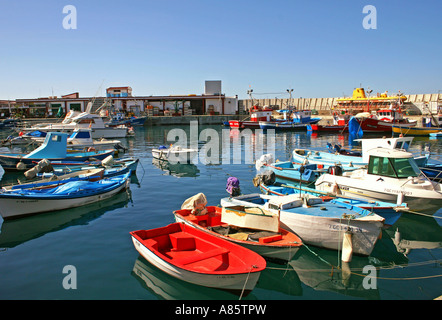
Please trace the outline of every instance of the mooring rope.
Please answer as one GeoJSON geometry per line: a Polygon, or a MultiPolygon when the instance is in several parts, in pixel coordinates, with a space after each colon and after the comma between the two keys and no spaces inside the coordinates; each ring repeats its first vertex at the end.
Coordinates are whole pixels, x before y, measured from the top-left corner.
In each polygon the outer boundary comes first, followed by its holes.
{"type": "Polygon", "coordinates": [[[245,290],[246,285],[248,281],[250,274],[252,270],[252,269],[256,266],[252,265],[249,271],[243,287],[240,295],[239,300],[241,300],[244,292],[245,290]]]}

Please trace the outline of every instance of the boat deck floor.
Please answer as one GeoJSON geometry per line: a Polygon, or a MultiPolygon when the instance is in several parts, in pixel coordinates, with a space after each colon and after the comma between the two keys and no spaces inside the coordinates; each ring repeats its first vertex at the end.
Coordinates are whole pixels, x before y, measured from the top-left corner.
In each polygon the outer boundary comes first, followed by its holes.
{"type": "Polygon", "coordinates": [[[229,260],[228,255],[230,251],[226,249],[209,244],[205,241],[185,232],[177,232],[169,235],[170,241],[169,245],[164,246],[159,250],[161,254],[174,261],[175,263],[190,267],[195,271],[209,272],[222,271],[229,268],[229,260]],[[204,250],[199,244],[203,241],[204,250]]]}
{"type": "MultiPolygon", "coordinates": [[[[287,212],[292,212],[298,214],[316,216],[324,217],[329,218],[336,218],[338,219],[343,218],[347,218],[351,216],[356,218],[364,216],[364,215],[357,212],[346,207],[345,206],[333,203],[323,203],[323,204],[306,207],[302,207],[304,206],[288,209],[283,210],[287,212]]],[[[359,210],[359,208],[354,208],[359,210]]]]}

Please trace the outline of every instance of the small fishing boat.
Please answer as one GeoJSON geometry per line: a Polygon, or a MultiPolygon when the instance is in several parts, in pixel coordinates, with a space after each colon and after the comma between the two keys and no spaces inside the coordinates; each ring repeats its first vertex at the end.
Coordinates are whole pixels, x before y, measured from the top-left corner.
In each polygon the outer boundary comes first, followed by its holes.
{"type": "Polygon", "coordinates": [[[413,127],[409,127],[401,125],[392,125],[392,131],[397,134],[399,134],[411,136],[428,136],[431,134],[436,134],[440,132],[442,128],[438,127],[419,127],[415,126],[413,127]]]}
{"type": "MultiPolygon", "coordinates": [[[[292,161],[304,164],[308,163],[313,164],[321,164],[325,166],[332,166],[339,164],[346,166],[362,167],[368,164],[369,155],[368,152],[373,149],[380,148],[385,148],[393,150],[408,150],[414,137],[398,137],[394,138],[356,139],[355,141],[361,142],[361,156],[357,153],[347,151],[347,152],[343,154],[339,152],[328,152],[315,150],[301,149],[295,149],[292,153],[292,161]]],[[[416,156],[415,161],[420,165],[424,165],[428,159],[428,155],[416,156]]]]}
{"type": "Polygon", "coordinates": [[[22,128],[22,131],[27,132],[38,130],[46,132],[54,132],[54,131],[72,134],[76,128],[90,128],[92,131],[92,138],[96,139],[103,138],[125,138],[128,134],[128,130],[126,126],[120,127],[121,126],[111,127],[106,125],[100,115],[91,113],[92,103],[89,101],[86,111],[81,113],[77,112],[71,110],[66,116],[64,120],[60,123],[44,123],[35,125],[31,127],[22,128]]]}
{"type": "Polygon", "coordinates": [[[190,163],[198,154],[198,149],[186,148],[179,146],[171,146],[168,148],[162,145],[157,148],[152,149],[152,156],[157,159],[171,162],[172,163],[190,163]]]}
{"type": "Polygon", "coordinates": [[[104,171],[103,169],[99,170],[95,169],[93,170],[86,170],[64,175],[59,177],[58,176],[38,179],[28,182],[24,182],[18,181],[18,183],[8,184],[3,185],[0,190],[0,193],[6,191],[17,191],[26,189],[30,189],[34,190],[52,188],[69,182],[82,181],[96,181],[102,179],[104,171]]]}
{"type": "Polygon", "coordinates": [[[82,170],[95,167],[115,168],[126,167],[133,173],[135,173],[139,162],[138,158],[129,157],[116,159],[110,156],[109,156],[102,160],[88,161],[62,160],[58,160],[50,161],[53,171],[57,174],[62,174],[78,170],[82,170]]]}
{"type": "Polygon", "coordinates": [[[363,168],[348,172],[341,175],[331,174],[324,174],[319,177],[315,184],[316,188],[323,191],[329,191],[339,194],[353,196],[366,199],[376,199],[384,201],[402,203],[405,199],[409,200],[418,199],[442,199],[441,184],[430,180],[422,174],[411,153],[402,150],[378,148],[368,151],[369,161],[367,169],[363,168]]]}
{"type": "Polygon", "coordinates": [[[312,117],[312,111],[310,110],[289,110],[291,120],[296,124],[314,124],[318,123],[321,119],[320,117],[312,117]]]}
{"type": "Polygon", "coordinates": [[[104,138],[98,139],[92,139],[92,130],[89,128],[77,128],[67,140],[67,147],[72,149],[85,148],[105,149],[111,149],[109,148],[120,149],[126,149],[121,145],[121,141],[117,140],[109,140],[104,138]]]}
{"type": "Polygon", "coordinates": [[[47,159],[51,161],[67,160],[74,161],[85,161],[91,158],[99,159],[104,159],[110,155],[114,154],[115,150],[113,149],[97,151],[81,152],[68,152],[67,147],[67,133],[51,132],[46,136],[42,145],[34,150],[27,154],[0,154],[0,164],[6,172],[7,171],[28,170],[35,166],[36,163],[43,159],[47,159]]]}
{"type": "Polygon", "coordinates": [[[22,120],[19,118],[11,118],[13,117],[1,120],[0,121],[0,129],[7,128],[12,129],[18,126],[22,123],[22,120]]]}
{"type": "Polygon", "coordinates": [[[390,227],[400,218],[403,212],[409,210],[409,209],[406,203],[399,204],[372,200],[367,200],[344,196],[339,196],[330,192],[326,192],[304,186],[297,186],[278,183],[271,185],[266,185],[262,182],[259,186],[262,193],[268,195],[275,195],[282,196],[294,194],[307,194],[317,196],[321,198],[325,202],[332,200],[336,202],[341,202],[362,208],[363,209],[368,210],[377,214],[385,219],[384,224],[385,227],[390,227]]]}
{"type": "Polygon", "coordinates": [[[23,145],[25,145],[33,143],[33,141],[32,140],[25,137],[21,136],[14,137],[13,135],[10,135],[1,141],[0,145],[3,146],[23,145]]]}
{"type": "Polygon", "coordinates": [[[295,233],[302,239],[304,243],[335,250],[342,249],[344,238],[351,237],[352,249],[352,253],[363,255],[369,255],[373,249],[384,225],[384,218],[370,211],[343,202],[339,202],[332,200],[325,202],[319,197],[303,194],[293,194],[285,196],[275,196],[259,194],[254,194],[254,196],[247,196],[221,199],[221,206],[226,207],[234,205],[241,205],[250,207],[255,206],[271,211],[278,212],[280,216],[281,227],[295,233]]]}
{"type": "Polygon", "coordinates": [[[299,123],[295,123],[291,121],[260,121],[259,124],[259,128],[264,130],[268,130],[273,129],[276,131],[286,131],[305,130],[307,125],[308,124],[299,123]]]}
{"type": "Polygon", "coordinates": [[[302,244],[302,240],[295,234],[279,227],[279,215],[263,211],[259,208],[247,208],[243,206],[233,206],[228,208],[224,208],[213,206],[206,206],[203,214],[196,214],[192,213],[192,209],[183,209],[174,211],[173,213],[177,222],[182,222],[215,236],[237,244],[249,249],[259,254],[265,258],[290,261],[296,253],[302,244]],[[226,223],[230,220],[239,222],[242,226],[226,223]],[[272,219],[276,222],[274,229],[272,219]]]}
{"type": "Polygon", "coordinates": [[[255,129],[260,129],[259,121],[270,121],[274,120],[272,115],[274,110],[270,108],[257,106],[256,105],[251,108],[249,117],[242,120],[228,120],[230,128],[237,129],[242,129],[246,128],[255,129]]]}
{"type": "Polygon", "coordinates": [[[94,182],[79,179],[67,182],[63,181],[56,185],[53,184],[46,188],[14,188],[10,190],[2,190],[0,193],[0,213],[4,220],[11,219],[51,211],[67,209],[77,207],[107,199],[129,187],[130,173],[109,178],[102,179],[94,182]]]}
{"type": "Polygon", "coordinates": [[[88,181],[97,181],[101,179],[105,176],[105,168],[93,168],[91,169],[80,170],[60,175],[48,174],[39,174],[32,176],[26,178],[31,179],[37,177],[41,179],[35,179],[24,183],[19,180],[18,184],[6,185],[2,186],[1,190],[6,191],[16,190],[23,189],[40,189],[47,188],[60,185],[64,183],[81,180],[88,181]]]}
{"type": "Polygon", "coordinates": [[[429,134],[430,137],[437,138],[442,138],[442,131],[437,131],[439,132],[434,132],[429,134]]]}
{"type": "Polygon", "coordinates": [[[273,129],[276,131],[284,131],[305,130],[308,124],[316,124],[322,119],[318,117],[312,118],[312,110],[279,110],[283,111],[284,117],[283,121],[277,120],[273,120],[259,121],[259,127],[264,130],[273,129]]]}
{"type": "Polygon", "coordinates": [[[282,162],[277,162],[270,164],[264,164],[269,170],[273,171],[276,177],[281,179],[305,183],[309,183],[313,184],[320,175],[322,173],[328,172],[326,168],[325,170],[322,165],[311,164],[303,165],[297,164],[290,161],[284,161],[282,162]],[[319,169],[319,167],[323,167],[319,169]]]}
{"type": "Polygon", "coordinates": [[[442,182],[442,164],[438,163],[428,163],[424,166],[419,168],[423,174],[431,180],[433,181],[442,182]]]}
{"type": "Polygon", "coordinates": [[[36,177],[39,177],[43,179],[59,180],[78,175],[90,174],[90,173],[95,171],[100,172],[102,177],[110,177],[124,174],[128,172],[134,172],[131,162],[126,162],[114,163],[112,155],[95,165],[91,165],[68,167],[52,165],[48,160],[44,159],[38,163],[35,167],[25,172],[24,174],[27,179],[32,179],[36,177]]]}
{"type": "Polygon", "coordinates": [[[363,131],[368,133],[385,132],[392,132],[392,125],[398,125],[404,128],[411,128],[416,126],[417,122],[416,120],[409,120],[408,118],[404,118],[401,109],[381,109],[371,113],[365,112],[359,113],[355,116],[359,123],[363,131]]]}
{"type": "Polygon", "coordinates": [[[264,258],[252,251],[198,229],[185,224],[176,222],[163,227],[147,230],[139,230],[130,232],[135,249],[149,262],[157,268],[178,279],[201,286],[227,290],[245,296],[253,290],[259,278],[261,271],[265,270],[266,264],[264,258]]]}
{"type": "Polygon", "coordinates": [[[336,132],[341,133],[348,132],[348,125],[324,125],[314,124],[310,124],[306,126],[308,133],[309,131],[316,132],[336,132]]]}
{"type": "Polygon", "coordinates": [[[119,112],[111,116],[111,118],[106,124],[111,127],[122,125],[139,126],[143,126],[146,120],[147,120],[147,116],[136,116],[126,117],[123,113],[119,112]]]}

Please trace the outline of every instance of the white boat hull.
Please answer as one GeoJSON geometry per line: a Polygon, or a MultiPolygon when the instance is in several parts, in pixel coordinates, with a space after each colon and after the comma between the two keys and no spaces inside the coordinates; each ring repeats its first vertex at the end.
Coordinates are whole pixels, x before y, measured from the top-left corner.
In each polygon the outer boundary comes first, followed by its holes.
{"type": "Polygon", "coordinates": [[[233,291],[240,291],[244,289],[245,292],[253,290],[260,276],[260,272],[254,272],[239,274],[228,274],[224,275],[218,274],[210,274],[193,272],[177,267],[165,261],[152,252],[136,239],[132,236],[132,240],[136,249],[146,260],[159,269],[172,276],[180,280],[202,286],[226,290],[233,291]]]}
{"type": "MultiPolygon", "coordinates": [[[[91,135],[92,139],[109,138],[125,138],[127,135],[127,129],[125,128],[103,127],[105,128],[95,128],[91,127],[91,135]]],[[[50,131],[63,132],[71,135],[78,126],[60,125],[47,125],[49,126],[26,128],[22,130],[26,132],[31,132],[37,130],[48,132],[50,131]]]]}
{"type": "Polygon", "coordinates": [[[352,243],[353,253],[366,256],[370,255],[379,237],[383,223],[379,221],[378,216],[370,217],[366,217],[358,219],[341,219],[333,218],[317,217],[299,214],[291,212],[281,211],[281,226],[286,228],[291,231],[296,233],[306,243],[316,246],[334,250],[342,250],[344,235],[348,230],[352,235],[352,243]]]}
{"type": "Polygon", "coordinates": [[[86,197],[82,197],[70,199],[62,198],[64,199],[42,199],[28,198],[30,199],[22,198],[0,198],[0,213],[3,219],[8,219],[21,217],[45,212],[68,209],[82,206],[104,200],[110,198],[124,189],[129,185],[129,178],[126,182],[122,184],[117,188],[105,193],[86,197]]]}
{"type": "Polygon", "coordinates": [[[434,182],[426,181],[422,183],[416,183],[406,182],[407,179],[393,179],[386,177],[366,174],[361,179],[342,176],[337,176],[328,174],[324,174],[315,182],[316,189],[328,192],[333,192],[337,187],[337,193],[346,196],[351,196],[371,200],[379,200],[396,203],[399,196],[403,197],[400,202],[419,199],[427,199],[442,200],[442,193],[440,189],[440,185],[434,182]]]}
{"type": "MultiPolygon", "coordinates": [[[[334,250],[341,250],[345,232],[349,230],[352,234],[353,253],[361,255],[370,255],[379,237],[384,219],[376,214],[362,218],[354,219],[324,217],[302,214],[281,210],[280,217],[281,227],[298,235],[304,243],[334,250]]],[[[234,200],[225,198],[221,200],[221,205],[226,206],[234,204],[252,206],[261,206],[246,201],[234,200]]]]}

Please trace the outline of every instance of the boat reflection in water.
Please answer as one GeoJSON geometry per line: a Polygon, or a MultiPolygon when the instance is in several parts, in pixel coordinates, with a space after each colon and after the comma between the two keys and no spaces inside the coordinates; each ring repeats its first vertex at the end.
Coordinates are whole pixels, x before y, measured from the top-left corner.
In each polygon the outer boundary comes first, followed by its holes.
{"type": "MultiPolygon", "coordinates": [[[[155,267],[141,256],[139,256],[136,260],[131,274],[139,281],[141,285],[147,289],[159,299],[170,300],[212,300],[217,299],[234,300],[238,300],[238,296],[229,292],[217,289],[197,285],[183,281],[171,276],[155,267]]],[[[253,291],[245,299],[253,298],[253,291]]]]}
{"type": "Polygon", "coordinates": [[[348,296],[372,300],[377,300],[381,299],[380,293],[378,289],[379,285],[374,288],[368,288],[364,287],[364,280],[368,273],[363,271],[364,267],[369,266],[374,267],[376,271],[371,271],[369,275],[377,277],[380,275],[382,266],[388,267],[399,264],[407,264],[408,260],[401,254],[397,253],[388,236],[384,236],[382,240],[377,243],[376,248],[370,257],[365,256],[353,255],[351,262],[346,262],[340,261],[340,255],[335,251],[317,247],[301,248],[298,253],[289,263],[289,264],[296,272],[301,282],[305,285],[317,291],[323,291],[336,293],[348,296]]]}
{"type": "Polygon", "coordinates": [[[79,207],[66,210],[60,210],[7,221],[3,221],[1,226],[0,241],[0,248],[12,248],[31,240],[45,235],[45,234],[57,231],[76,225],[85,225],[101,216],[105,213],[120,208],[125,207],[131,199],[129,190],[121,192],[106,200],[79,207]]]}
{"type": "Polygon", "coordinates": [[[156,167],[165,172],[165,175],[171,175],[177,177],[195,177],[199,176],[200,171],[196,165],[191,163],[186,164],[176,163],[175,164],[168,162],[170,161],[165,161],[153,158],[152,160],[152,164],[156,167]]]}
{"type": "Polygon", "coordinates": [[[297,273],[290,264],[286,263],[282,264],[269,261],[267,261],[267,265],[266,269],[262,272],[259,280],[256,287],[270,291],[271,295],[265,297],[265,299],[276,299],[272,296],[275,292],[290,296],[302,296],[303,294],[302,283],[297,273]]]}
{"type": "Polygon", "coordinates": [[[397,250],[405,255],[409,255],[412,250],[417,249],[437,249],[442,247],[442,222],[441,215],[429,216],[425,216],[409,213],[405,213],[401,217],[394,225],[393,227],[386,231],[391,238],[392,238],[397,250]]]}

